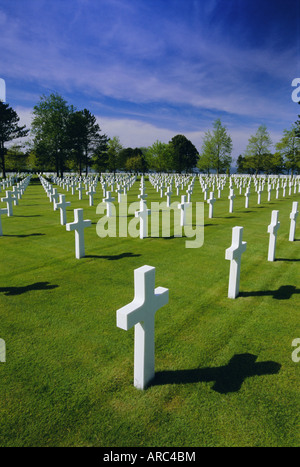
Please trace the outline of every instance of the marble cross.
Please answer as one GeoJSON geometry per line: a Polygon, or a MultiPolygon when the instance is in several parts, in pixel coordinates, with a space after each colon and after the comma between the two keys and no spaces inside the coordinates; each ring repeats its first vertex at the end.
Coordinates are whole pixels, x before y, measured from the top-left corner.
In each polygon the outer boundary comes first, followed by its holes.
{"type": "Polygon", "coordinates": [[[82,182],[79,182],[78,187],[75,189],[78,190],[79,196],[79,200],[82,200],[82,193],[84,190],[84,188],[82,182]]]}
{"type": "Polygon", "coordinates": [[[91,226],[91,220],[83,220],[83,208],[79,209],[74,209],[74,222],[66,224],[66,231],[75,231],[75,255],[77,259],[79,259],[85,256],[84,233],[84,229],[91,226]]]}
{"type": "Polygon", "coordinates": [[[112,217],[112,204],[115,199],[115,198],[111,196],[111,192],[109,191],[106,192],[106,197],[101,201],[106,203],[107,213],[107,217],[112,217]]]}
{"type": "Polygon", "coordinates": [[[6,202],[7,206],[7,216],[9,217],[13,216],[13,206],[14,196],[13,196],[11,191],[6,191],[6,197],[1,199],[2,202],[6,202]]]}
{"type": "Polygon", "coordinates": [[[292,207],[292,211],[290,214],[290,226],[289,237],[289,241],[294,241],[295,235],[296,225],[296,221],[299,213],[298,208],[298,202],[294,201],[292,207]]]}
{"type": "Polygon", "coordinates": [[[127,331],[134,326],[135,327],[134,342],[134,386],[139,389],[145,389],[154,377],[155,373],[155,344],[154,340],[155,320],[155,314],[157,310],[168,303],[169,295],[168,289],[160,287],[155,288],[155,268],[147,265],[134,270],[134,300],[127,305],[117,310],[117,327],[127,331]]]}
{"type": "Polygon", "coordinates": [[[229,276],[228,297],[234,299],[238,296],[239,292],[240,275],[241,261],[241,255],[246,251],[247,242],[242,241],[243,231],[243,227],[237,226],[232,228],[232,243],[230,247],[226,250],[225,255],[225,259],[230,261],[230,272],[229,276]]]}
{"type": "Polygon", "coordinates": [[[67,202],[65,199],[65,195],[64,194],[60,194],[59,197],[59,202],[55,202],[55,210],[60,209],[60,221],[61,225],[66,225],[66,207],[71,205],[71,202],[67,202]]]}
{"type": "Polygon", "coordinates": [[[209,218],[213,218],[214,205],[216,201],[216,199],[214,197],[214,192],[210,192],[210,197],[207,201],[207,202],[209,205],[209,218]]]}
{"type": "Polygon", "coordinates": [[[173,193],[172,194],[171,188],[172,187],[168,186],[167,191],[165,194],[167,197],[167,207],[170,207],[171,205],[171,197],[173,193]]]}
{"type": "Polygon", "coordinates": [[[278,221],[279,211],[277,210],[273,210],[272,212],[271,219],[271,223],[268,227],[268,233],[270,234],[269,238],[268,257],[268,261],[274,261],[275,259],[276,242],[277,238],[277,232],[280,226],[280,222],[278,221]]]}
{"type": "Polygon", "coordinates": [[[8,210],[7,208],[4,208],[0,209],[0,236],[3,236],[2,224],[1,215],[6,214],[8,214],[8,210]]]}
{"type": "Polygon", "coordinates": [[[228,197],[229,201],[230,199],[229,212],[232,213],[233,213],[233,204],[235,197],[234,191],[231,187],[230,189],[230,193],[228,197]]]}
{"type": "Polygon", "coordinates": [[[94,195],[96,192],[94,185],[92,184],[91,186],[90,184],[89,191],[85,192],[87,193],[85,194],[89,196],[89,206],[93,206],[94,204],[93,199],[94,195]]]}
{"type": "Polygon", "coordinates": [[[245,208],[249,208],[249,202],[250,192],[250,188],[248,187],[246,188],[245,197],[245,208]]]}
{"type": "Polygon", "coordinates": [[[135,212],[135,217],[138,217],[140,220],[140,239],[146,238],[148,235],[148,216],[150,215],[151,211],[150,209],[147,209],[147,205],[146,201],[141,200],[140,203],[140,210],[135,212]]]}
{"type": "Polygon", "coordinates": [[[182,195],[181,198],[181,203],[178,204],[178,210],[179,208],[181,212],[179,213],[181,214],[180,221],[180,226],[185,226],[186,224],[186,209],[187,209],[189,205],[190,204],[186,202],[186,195],[182,195]]]}

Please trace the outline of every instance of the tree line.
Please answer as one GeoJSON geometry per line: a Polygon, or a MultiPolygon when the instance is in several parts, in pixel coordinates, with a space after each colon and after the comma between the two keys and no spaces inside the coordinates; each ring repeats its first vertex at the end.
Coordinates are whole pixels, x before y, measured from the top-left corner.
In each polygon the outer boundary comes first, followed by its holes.
{"type": "MultiPolygon", "coordinates": [[[[117,136],[109,137],[103,134],[95,116],[88,109],[78,110],[58,94],[54,93],[47,96],[42,96],[33,109],[33,117],[30,129],[19,125],[19,118],[16,112],[7,104],[0,101],[0,160],[1,168],[4,178],[7,171],[54,171],[60,176],[67,171],[75,171],[82,175],[92,169],[98,172],[115,172],[119,170],[142,172],[151,170],[159,172],[189,172],[196,168],[203,172],[229,173],[232,163],[232,138],[219,118],[214,122],[212,130],[205,132],[199,153],[190,140],[178,133],[167,144],[157,140],[150,147],[124,148],[117,136]],[[29,140],[22,144],[14,144],[7,149],[6,143],[28,136],[29,140]]],[[[236,162],[238,173],[281,173],[285,171],[299,174],[300,168],[300,121],[296,121],[290,130],[284,130],[283,137],[275,146],[275,152],[270,151],[273,145],[267,127],[261,124],[255,135],[250,137],[244,154],[239,156],[236,162]]]]}

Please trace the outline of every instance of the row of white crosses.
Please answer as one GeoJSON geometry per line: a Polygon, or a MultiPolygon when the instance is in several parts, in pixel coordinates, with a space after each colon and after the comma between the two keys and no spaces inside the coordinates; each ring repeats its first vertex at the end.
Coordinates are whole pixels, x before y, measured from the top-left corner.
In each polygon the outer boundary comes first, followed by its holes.
{"type": "Polygon", "coordinates": [[[64,193],[59,195],[60,199],[58,203],[55,198],[53,193],[55,189],[51,190],[51,184],[40,175],[40,180],[45,190],[49,192],[51,197],[53,198],[54,206],[54,210],[60,209],[60,215],[61,225],[66,225],[66,231],[75,231],[75,257],[79,259],[85,256],[84,229],[91,226],[91,220],[84,220],[82,208],[74,209],[74,221],[71,223],[66,223],[66,207],[70,206],[71,202],[66,202],[64,193]]]}
{"type": "Polygon", "coordinates": [[[7,190],[6,192],[6,196],[2,198],[1,199],[2,202],[6,203],[6,208],[0,208],[0,236],[3,236],[3,232],[1,216],[6,214],[8,218],[13,216],[13,204],[18,206],[18,202],[20,198],[21,199],[30,181],[31,177],[31,175],[29,175],[16,185],[18,186],[13,186],[13,190],[7,190]]]}
{"type": "MultiPolygon", "coordinates": [[[[230,190],[234,190],[233,184],[239,191],[240,196],[243,188],[246,190],[245,195],[246,196],[245,207],[249,207],[249,200],[251,183],[254,185],[254,190],[257,194],[257,204],[261,204],[261,196],[264,191],[266,184],[268,195],[268,201],[271,201],[271,192],[276,189],[276,200],[279,196],[279,189],[282,188],[284,198],[286,195],[286,187],[289,186],[289,195],[292,195],[292,189],[294,186],[294,194],[300,191],[300,177],[294,177],[286,176],[282,177],[276,176],[259,176],[259,177],[247,175],[232,175],[228,178],[223,175],[219,176],[215,175],[211,175],[207,176],[199,175],[199,179],[204,195],[204,201],[206,201],[210,190],[215,191],[215,187],[217,187],[219,199],[221,196],[221,192],[228,181],[230,190]]],[[[234,192],[230,191],[230,213],[233,207],[234,192]]]]}
{"type": "MultiPolygon", "coordinates": [[[[230,261],[229,285],[228,288],[228,297],[234,299],[238,296],[239,292],[241,261],[241,255],[245,252],[247,243],[242,240],[243,232],[243,227],[237,226],[232,229],[232,243],[225,253],[225,259],[230,261]]],[[[271,262],[275,261],[277,233],[280,227],[279,216],[279,210],[273,210],[271,216],[271,222],[269,225],[267,230],[269,234],[268,259],[271,262]]],[[[289,241],[293,242],[295,238],[296,220],[298,216],[298,202],[293,202],[292,209],[290,216],[290,222],[289,241]]]]}
{"type": "Polygon", "coordinates": [[[136,177],[129,174],[119,174],[115,176],[114,174],[101,174],[101,176],[90,176],[86,177],[70,176],[62,179],[58,177],[52,176],[52,182],[55,183],[64,188],[66,187],[67,191],[71,190],[72,195],[75,195],[77,190],[79,199],[82,200],[84,191],[89,198],[89,205],[94,206],[94,198],[99,177],[99,179],[103,192],[103,198],[111,197],[109,193],[116,191],[119,204],[121,201],[121,196],[126,195],[136,180],[136,177]],[[109,184],[111,188],[109,191],[109,184]]]}
{"type": "MultiPolygon", "coordinates": [[[[134,326],[134,386],[139,389],[145,389],[151,382],[155,375],[155,312],[169,302],[169,293],[168,289],[161,287],[155,288],[155,268],[147,265],[138,268],[134,272],[134,298],[132,302],[125,306],[117,310],[116,317],[117,323],[117,327],[127,331],[134,326]]],[[[232,229],[232,243],[225,253],[225,259],[230,261],[229,283],[228,290],[228,298],[235,299],[239,294],[239,290],[241,263],[241,256],[246,250],[247,242],[243,241],[243,227],[237,226],[232,229]]],[[[273,211],[270,225],[268,229],[270,237],[268,261],[274,261],[274,256],[277,231],[280,225],[278,218],[278,211],[273,211]]],[[[291,214],[290,241],[294,241],[295,228],[295,224],[298,213],[298,203],[294,202],[291,214]]],[[[140,203],[144,203],[143,198],[140,203]]]]}

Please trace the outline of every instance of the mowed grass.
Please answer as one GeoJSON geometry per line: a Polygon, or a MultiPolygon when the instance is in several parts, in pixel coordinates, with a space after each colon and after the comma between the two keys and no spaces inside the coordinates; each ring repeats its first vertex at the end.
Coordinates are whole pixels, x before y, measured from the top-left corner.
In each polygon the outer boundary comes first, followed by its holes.
{"type": "MultiPolygon", "coordinates": [[[[1,262],[0,271],[0,337],[6,341],[6,363],[0,363],[1,412],[0,446],[11,446],[193,447],[200,446],[300,446],[299,399],[300,364],[292,361],[292,340],[300,337],[299,314],[300,295],[299,272],[300,225],[296,230],[296,242],[288,242],[290,215],[293,201],[299,200],[299,193],[276,200],[274,191],[268,203],[266,190],[259,205],[252,185],[249,210],[244,208],[244,196],[236,193],[233,213],[229,215],[228,185],[214,206],[214,219],[208,219],[208,206],[205,202],[204,245],[200,248],[185,248],[186,238],[98,238],[96,225],[101,216],[96,214],[96,207],[103,197],[99,183],[93,207],[89,207],[87,195],[79,202],[78,196],[57,187],[71,204],[67,211],[68,222],[73,222],[73,209],[83,207],[85,219],[92,219],[92,227],[85,230],[85,258],[76,260],[74,248],[74,232],[69,232],[59,223],[59,211],[55,211],[39,181],[33,179],[11,217],[2,216],[3,235],[0,239],[1,262]],[[156,378],[148,389],[141,391],[133,387],[133,360],[134,330],[124,331],[116,327],[116,310],[132,301],[134,292],[133,271],[145,264],[156,267],[156,285],[169,288],[169,303],[158,311],[155,318],[156,378]],[[240,295],[236,300],[227,299],[229,262],[225,260],[225,249],[231,245],[232,226],[243,226],[247,249],[242,258],[240,295]],[[267,262],[268,238],[267,228],[273,209],[278,209],[281,224],[277,237],[276,262],[267,262]]],[[[152,201],[160,201],[159,195],[146,180],[148,209],[152,201]]],[[[203,192],[196,178],[192,202],[203,201],[203,192]]],[[[128,202],[136,201],[140,189],[137,181],[128,193],[128,202]]],[[[179,201],[179,197],[173,196],[172,201],[179,201]]]]}

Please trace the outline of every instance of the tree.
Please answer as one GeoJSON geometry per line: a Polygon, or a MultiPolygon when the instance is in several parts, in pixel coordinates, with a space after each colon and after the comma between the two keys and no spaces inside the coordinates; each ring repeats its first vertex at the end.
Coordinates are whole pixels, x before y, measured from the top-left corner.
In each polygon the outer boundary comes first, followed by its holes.
{"type": "Polygon", "coordinates": [[[175,172],[180,173],[184,171],[189,171],[195,167],[199,158],[197,150],[193,144],[183,135],[175,135],[169,143],[171,151],[171,167],[175,172]]]}
{"type": "Polygon", "coordinates": [[[171,158],[172,154],[170,144],[164,143],[158,140],[152,145],[148,147],[146,153],[146,157],[148,164],[150,168],[159,172],[165,172],[169,171],[172,167],[172,162],[171,158]]]}
{"type": "Polygon", "coordinates": [[[245,173],[245,158],[241,155],[239,155],[236,162],[237,162],[237,173],[242,174],[240,173],[245,173]]]}
{"type": "Polygon", "coordinates": [[[71,158],[75,163],[77,169],[80,175],[85,167],[86,176],[88,173],[88,169],[93,163],[93,155],[95,154],[95,150],[101,148],[102,153],[107,147],[108,139],[106,135],[100,135],[101,130],[95,116],[91,114],[89,110],[85,109],[80,111],[74,111],[70,113],[66,130],[67,132],[68,148],[71,153],[71,158]]]}
{"type": "Polygon", "coordinates": [[[106,150],[109,139],[106,134],[100,134],[101,130],[95,116],[91,114],[90,110],[84,109],[82,112],[85,124],[84,127],[84,145],[83,143],[84,151],[84,156],[86,171],[86,176],[88,172],[88,168],[92,163],[92,155],[93,155],[96,147],[101,147],[103,151],[105,147],[106,150]]]}
{"type": "Polygon", "coordinates": [[[232,161],[231,155],[232,149],[232,141],[231,137],[227,133],[226,128],[221,124],[221,120],[217,119],[213,125],[213,132],[207,131],[204,136],[202,147],[200,153],[200,159],[199,161],[200,165],[200,169],[203,165],[203,161],[205,161],[205,165],[217,172],[218,176],[220,172],[224,172],[229,169],[232,161]]]}
{"type": "Polygon", "coordinates": [[[276,154],[272,154],[270,153],[266,154],[263,160],[263,164],[262,166],[264,173],[269,174],[276,174],[281,173],[284,167],[284,163],[283,158],[279,152],[274,153],[276,154]]]}
{"type": "Polygon", "coordinates": [[[285,166],[288,171],[291,170],[292,175],[294,171],[299,171],[300,167],[300,140],[297,136],[297,128],[293,125],[291,130],[284,130],[284,134],[280,141],[276,144],[276,148],[285,161],[285,166]]]}
{"type": "Polygon", "coordinates": [[[6,152],[6,169],[10,171],[15,171],[19,172],[26,171],[27,169],[28,158],[28,154],[22,151],[22,146],[17,144],[13,144],[6,152]]]}
{"type": "Polygon", "coordinates": [[[207,152],[200,154],[199,157],[197,164],[197,169],[198,167],[201,172],[204,172],[208,174],[210,173],[211,165],[210,154],[207,152]]]}
{"type": "Polygon", "coordinates": [[[52,93],[49,97],[42,96],[39,103],[34,108],[33,113],[34,117],[32,123],[32,132],[34,139],[34,145],[39,158],[48,160],[48,164],[53,164],[58,175],[62,176],[67,163],[68,155],[68,136],[67,131],[70,114],[74,111],[73,107],[68,105],[66,101],[61,96],[56,93],[52,93]]]}
{"type": "Polygon", "coordinates": [[[6,173],[5,158],[6,152],[5,143],[19,138],[27,136],[29,129],[26,129],[26,125],[22,126],[19,126],[18,123],[20,119],[15,110],[14,110],[7,104],[0,101],[0,153],[2,174],[5,179],[6,173]]]}
{"type": "Polygon", "coordinates": [[[263,163],[264,157],[270,153],[270,147],[272,143],[270,136],[265,125],[260,125],[255,135],[253,135],[249,138],[247,147],[245,153],[245,162],[248,167],[254,170],[256,174],[263,170],[263,163]]]}
{"type": "Polygon", "coordinates": [[[145,158],[145,156],[141,148],[136,148],[132,151],[132,155],[128,158],[127,159],[125,165],[126,170],[145,173],[148,167],[147,162],[145,158]]]}
{"type": "Polygon", "coordinates": [[[92,161],[91,163],[93,168],[98,172],[105,172],[108,168],[108,141],[107,137],[102,137],[99,141],[94,150],[92,154],[92,161]]]}
{"type": "Polygon", "coordinates": [[[114,173],[115,173],[118,168],[120,151],[123,149],[119,139],[117,136],[112,137],[114,138],[109,139],[108,144],[107,154],[108,156],[108,170],[114,173]]]}
{"type": "Polygon", "coordinates": [[[130,148],[124,148],[120,150],[118,160],[119,158],[118,165],[119,165],[119,169],[125,169],[126,167],[126,162],[129,158],[133,157],[133,149],[129,147],[130,148]]]}
{"type": "Polygon", "coordinates": [[[74,163],[76,168],[81,176],[83,167],[84,159],[84,149],[86,134],[86,123],[83,112],[79,111],[75,111],[70,113],[67,123],[66,131],[67,135],[67,148],[70,153],[70,158],[74,163]]]}

